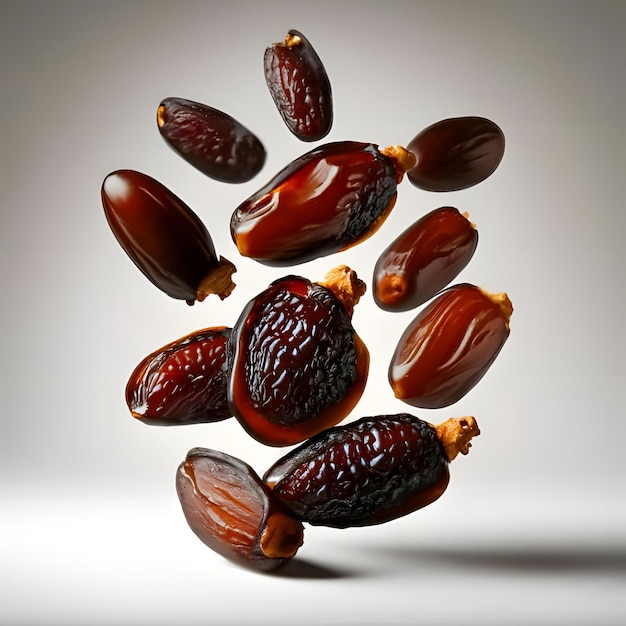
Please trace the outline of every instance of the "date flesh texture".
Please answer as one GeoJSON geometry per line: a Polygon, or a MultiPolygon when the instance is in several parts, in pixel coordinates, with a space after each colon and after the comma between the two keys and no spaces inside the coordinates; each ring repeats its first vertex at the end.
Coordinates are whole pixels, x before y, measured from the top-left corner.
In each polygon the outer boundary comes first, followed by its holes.
{"type": "Polygon", "coordinates": [[[468,116],[442,120],[424,129],[410,141],[407,147],[417,158],[416,166],[407,171],[407,177],[414,186],[427,191],[442,192],[462,190],[482,182],[494,172],[503,158],[505,146],[505,138],[501,129],[493,122],[485,118],[468,116]]]}
{"type": "Polygon", "coordinates": [[[303,141],[313,141],[320,140],[328,134],[332,126],[333,118],[333,108],[331,84],[324,66],[314,48],[301,32],[290,29],[283,42],[274,43],[266,49],[264,57],[264,70],[266,82],[273,101],[288,129],[298,138],[303,141]]]}
{"type": "Polygon", "coordinates": [[[182,509],[189,526],[202,542],[222,556],[238,564],[251,569],[263,571],[274,570],[293,557],[303,542],[303,526],[277,499],[250,466],[236,458],[224,453],[204,448],[193,448],[187,455],[185,460],[178,468],[176,475],[176,489],[182,509]]]}
{"type": "Polygon", "coordinates": [[[278,460],[262,477],[280,500],[301,520],[311,524],[342,528],[380,524],[408,514],[432,503],[443,494],[449,483],[449,462],[460,452],[467,455],[471,438],[480,433],[473,417],[453,418],[437,428],[408,413],[363,418],[352,423],[331,428],[319,434],[278,460]]]}
{"type": "Polygon", "coordinates": [[[231,411],[250,435],[266,445],[284,446],[298,443],[345,418],[360,399],[366,383],[369,366],[369,352],[353,328],[348,310],[329,288],[297,276],[288,276],[276,281],[248,303],[233,328],[229,344],[232,362],[228,394],[231,411]]]}
{"type": "Polygon", "coordinates": [[[111,229],[118,242],[140,271],[158,288],[174,299],[184,300],[191,305],[197,300],[201,301],[214,292],[222,299],[228,296],[235,286],[230,277],[235,270],[234,265],[222,257],[218,259],[211,236],[202,221],[184,202],[158,181],[149,176],[133,170],[118,170],[108,175],[101,186],[102,201],[106,218],[111,229]]]}
{"type": "Polygon", "coordinates": [[[146,424],[167,426],[215,422],[232,416],[227,399],[227,384],[228,368],[226,347],[231,330],[226,327],[212,327],[195,332],[168,344],[146,356],[135,368],[128,381],[126,388],[126,403],[133,416],[146,424]]]}
{"type": "Polygon", "coordinates": [[[288,266],[302,263],[347,249],[368,238],[381,226],[395,204],[397,188],[405,170],[414,162],[412,155],[399,147],[386,148],[381,152],[375,144],[352,142],[336,142],[317,147],[292,162],[264,186],[240,205],[234,212],[231,219],[232,238],[241,254],[271,266],[288,266]]]}
{"type": "Polygon", "coordinates": [[[475,252],[478,242],[478,232],[468,218],[453,207],[440,207],[427,214],[406,229],[380,256],[375,266],[373,281],[373,296],[378,306],[386,311],[397,312],[414,309],[434,296],[451,282],[467,265],[475,252]]]}
{"type": "Polygon", "coordinates": [[[265,163],[266,151],[258,137],[239,122],[226,113],[204,104],[180,98],[166,98],[160,104],[157,110],[157,123],[160,134],[170,147],[180,156],[197,169],[212,179],[228,183],[242,183],[250,180],[259,173],[265,163]]]}
{"type": "Polygon", "coordinates": [[[388,373],[389,381],[396,397],[415,407],[431,409],[449,406],[465,396],[480,380],[491,366],[508,338],[510,330],[509,323],[513,308],[507,294],[491,294],[476,286],[463,282],[446,289],[417,314],[401,336],[390,362],[388,373]]]}

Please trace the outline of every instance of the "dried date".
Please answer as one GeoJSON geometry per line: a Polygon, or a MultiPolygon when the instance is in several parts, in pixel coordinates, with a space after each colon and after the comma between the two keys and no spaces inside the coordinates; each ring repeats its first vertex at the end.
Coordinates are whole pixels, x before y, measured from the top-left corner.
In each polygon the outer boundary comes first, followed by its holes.
{"type": "Polygon", "coordinates": [[[300,31],[290,30],[287,34],[284,41],[273,44],[266,49],[264,57],[264,70],[266,82],[273,101],[288,129],[302,141],[313,141],[320,140],[328,134],[332,126],[333,118],[332,90],[324,65],[308,39],[300,31]]]}
{"type": "Polygon", "coordinates": [[[363,418],[352,423],[328,429],[290,452],[272,466],[263,477],[277,498],[301,520],[311,524],[342,528],[379,524],[408,514],[432,503],[443,494],[449,483],[449,464],[459,453],[467,454],[473,437],[480,433],[474,417],[453,418],[436,427],[407,413],[363,418]]]}
{"type": "Polygon", "coordinates": [[[176,474],[176,489],[183,512],[192,531],[210,548],[222,556],[244,567],[264,571],[274,570],[293,557],[303,542],[303,526],[278,500],[249,465],[238,459],[224,453],[204,448],[194,448],[188,453],[184,462],[180,464],[176,474]]]}
{"type": "Polygon", "coordinates": [[[227,399],[228,364],[226,346],[232,329],[225,327],[212,327],[195,332],[168,344],[146,356],[135,368],[128,381],[126,388],[126,401],[132,416],[147,424],[164,426],[216,422],[232,416],[227,399]]]}
{"type": "Polygon", "coordinates": [[[292,162],[257,192],[244,201],[234,212],[231,219],[231,234],[240,253],[267,265],[282,266],[298,264],[350,248],[371,236],[382,224],[394,206],[397,194],[397,186],[406,170],[415,162],[412,154],[400,147],[392,147],[380,150],[377,145],[357,142],[335,142],[318,147],[292,162]]]}
{"type": "Polygon", "coordinates": [[[176,153],[201,172],[213,179],[228,183],[242,183],[250,180],[259,173],[265,163],[266,151],[258,137],[230,115],[204,104],[181,98],[166,98],[159,105],[157,112],[157,123],[160,134],[167,143],[176,153]]]}
{"type": "Polygon", "coordinates": [[[158,288],[174,299],[185,300],[190,306],[196,301],[202,301],[210,294],[216,294],[222,299],[228,296],[235,286],[231,278],[236,266],[221,256],[218,260],[211,236],[200,218],[177,196],[154,178],[133,170],[118,170],[108,175],[102,185],[101,193],[105,216],[112,231],[118,242],[140,271],[158,288]]]}
{"type": "Polygon", "coordinates": [[[446,407],[456,402],[468,393],[479,381],[491,366],[508,338],[510,331],[509,321],[514,309],[506,293],[492,294],[474,285],[463,283],[446,289],[423,309],[408,326],[400,338],[389,365],[388,378],[396,397],[413,406],[432,409],[446,407]]]}
{"type": "Polygon", "coordinates": [[[466,216],[453,207],[440,207],[419,219],[394,240],[380,256],[375,266],[373,281],[373,296],[378,306],[385,310],[395,312],[413,309],[430,299],[453,280],[471,260],[478,243],[478,233],[475,227],[466,216]]]}
{"type": "Polygon", "coordinates": [[[267,445],[282,446],[295,444],[344,419],[360,399],[365,386],[369,367],[369,352],[353,328],[351,321],[352,309],[366,288],[351,269],[341,266],[328,274],[323,283],[313,283],[304,277],[288,276],[276,281],[250,301],[233,327],[229,343],[232,365],[227,398],[233,413],[252,437],[267,445]]]}
{"type": "Polygon", "coordinates": [[[505,138],[501,129],[493,122],[485,118],[469,116],[445,119],[424,129],[410,141],[407,147],[417,158],[416,165],[407,172],[407,177],[414,186],[427,191],[442,192],[462,190],[482,182],[494,172],[503,158],[505,146],[505,138]]]}

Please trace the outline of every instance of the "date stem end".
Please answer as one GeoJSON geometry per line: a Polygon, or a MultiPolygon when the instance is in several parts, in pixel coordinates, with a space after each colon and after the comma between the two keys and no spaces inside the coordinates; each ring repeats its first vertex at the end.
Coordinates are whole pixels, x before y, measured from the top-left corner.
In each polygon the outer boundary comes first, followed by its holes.
{"type": "Polygon", "coordinates": [[[451,418],[440,424],[434,427],[438,438],[442,444],[448,461],[454,460],[460,454],[467,455],[471,446],[471,439],[481,434],[477,423],[474,417],[468,416],[459,418],[451,418]]]}

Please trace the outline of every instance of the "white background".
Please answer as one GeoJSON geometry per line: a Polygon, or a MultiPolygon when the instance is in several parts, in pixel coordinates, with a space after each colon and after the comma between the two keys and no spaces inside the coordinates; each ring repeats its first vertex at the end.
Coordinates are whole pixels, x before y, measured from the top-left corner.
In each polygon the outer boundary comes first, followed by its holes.
{"type": "MultiPolygon", "coordinates": [[[[626,81],[625,6],[622,2],[229,2],[0,2],[0,253],[2,278],[0,394],[0,622],[8,624],[617,624],[626,621],[625,389],[624,272],[624,202],[626,81]],[[311,148],[288,133],[272,104],[262,73],[263,50],[292,28],[305,32],[326,65],[335,95],[335,123],[329,138],[404,145],[425,126],[449,116],[476,115],[492,118],[505,132],[508,148],[493,177],[469,190],[448,194],[424,193],[403,181],[395,210],[374,238],[346,253],[299,266],[296,271],[316,281],[338,262],[350,264],[368,284],[377,255],[397,234],[430,209],[447,204],[469,212],[481,235],[476,256],[459,278],[509,295],[515,307],[510,340],[482,382],[455,406],[437,411],[411,411],[434,423],[450,416],[474,414],[483,430],[468,456],[453,461],[451,485],[440,501],[422,511],[383,526],[342,531],[308,527],[299,557],[277,575],[260,575],[237,568],[208,550],[187,528],[174,491],[174,471],[191,446],[213,447],[244,459],[262,473],[282,452],[253,442],[235,421],[176,429],[149,427],[129,417],[122,392],[129,374],[145,353],[205,325],[232,325],[246,301],[284,272],[239,257],[227,228],[232,210],[292,159],[311,148]],[[237,264],[236,291],[224,303],[214,298],[191,308],[160,293],[136,270],[109,232],[100,203],[100,184],[110,170],[136,168],[162,181],[189,204],[208,225],[219,252],[237,264]],[[159,101],[168,95],[194,99],[227,111],[259,135],[269,152],[265,169],[249,184],[230,186],[209,180],[175,155],[159,136],[154,118],[159,101]]],[[[371,350],[372,366],[367,391],[352,417],[412,410],[394,398],[385,376],[394,343],[415,313],[389,314],[376,309],[369,292],[355,310],[354,325],[371,350]]]]}

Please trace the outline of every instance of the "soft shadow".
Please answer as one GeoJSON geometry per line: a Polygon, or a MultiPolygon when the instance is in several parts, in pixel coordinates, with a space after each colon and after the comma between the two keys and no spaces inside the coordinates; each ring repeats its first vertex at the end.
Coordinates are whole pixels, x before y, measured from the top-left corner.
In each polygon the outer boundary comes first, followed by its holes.
{"type": "Polygon", "coordinates": [[[296,557],[278,569],[271,572],[272,576],[278,577],[306,579],[334,579],[349,578],[358,576],[358,573],[342,569],[332,568],[304,559],[296,557]]]}
{"type": "Polygon", "coordinates": [[[423,547],[406,548],[386,547],[377,548],[380,554],[397,561],[446,565],[476,569],[497,570],[530,574],[600,574],[613,575],[617,574],[626,575],[626,547],[619,546],[613,547],[557,546],[523,546],[515,547],[505,546],[456,547],[452,546],[435,548],[423,547]]]}

